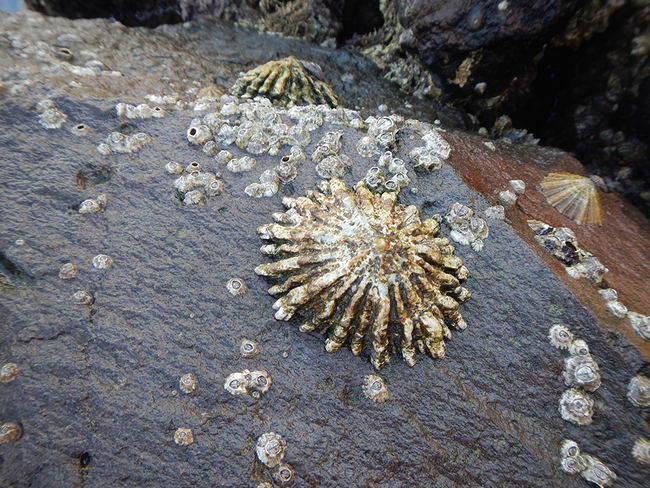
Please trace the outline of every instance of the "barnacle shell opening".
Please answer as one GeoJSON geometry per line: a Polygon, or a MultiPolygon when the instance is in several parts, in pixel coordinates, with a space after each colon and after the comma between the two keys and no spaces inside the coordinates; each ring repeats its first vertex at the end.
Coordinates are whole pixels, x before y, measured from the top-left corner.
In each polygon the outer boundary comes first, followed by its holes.
{"type": "Polygon", "coordinates": [[[279,257],[278,261],[260,265],[255,270],[258,275],[286,278],[269,289],[270,295],[282,295],[273,306],[276,320],[288,321],[297,311],[307,319],[299,329],[303,331],[327,330],[326,351],[334,352],[347,342],[355,355],[359,355],[366,343],[370,344],[372,365],[378,370],[390,362],[389,353],[400,350],[407,363],[412,366],[416,360],[416,350],[436,358],[444,357],[446,349],[445,340],[451,338],[450,325],[463,330],[467,325],[458,311],[459,303],[469,299],[470,292],[461,285],[469,273],[447,239],[437,237],[440,225],[432,219],[421,220],[417,208],[396,203],[397,193],[374,194],[360,181],[352,190],[340,179],[320,182],[319,191],[307,191],[304,197],[283,199],[287,212],[272,214],[276,223],[261,226],[258,230],[260,237],[273,242],[260,248],[263,253],[279,257]]]}

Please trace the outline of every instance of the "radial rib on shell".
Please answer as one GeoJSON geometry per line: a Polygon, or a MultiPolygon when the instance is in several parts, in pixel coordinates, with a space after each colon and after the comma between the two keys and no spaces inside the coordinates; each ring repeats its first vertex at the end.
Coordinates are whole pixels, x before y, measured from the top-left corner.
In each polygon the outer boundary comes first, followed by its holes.
{"type": "Polygon", "coordinates": [[[458,311],[459,303],[467,300],[471,293],[460,285],[468,277],[468,271],[446,238],[438,238],[439,224],[433,219],[421,220],[416,207],[396,204],[396,193],[373,194],[361,181],[351,190],[339,178],[320,183],[321,192],[308,190],[305,197],[283,199],[288,211],[273,214],[275,223],[258,227],[259,236],[273,243],[262,246],[261,252],[282,258],[276,261],[258,266],[255,270],[258,275],[284,278],[282,282],[268,289],[271,295],[281,295],[274,305],[276,320],[288,320],[298,311],[306,320],[301,327],[302,331],[320,330],[327,331],[326,350],[332,353],[348,342],[354,355],[359,355],[366,341],[371,348],[371,363],[378,369],[389,363],[389,353],[400,350],[407,363],[412,366],[416,360],[416,349],[435,358],[443,358],[446,348],[444,340],[451,337],[449,326],[464,329],[467,325],[458,311]]]}
{"type": "Polygon", "coordinates": [[[314,105],[325,104],[335,108],[339,103],[336,95],[329,85],[316,77],[316,70],[321,68],[311,63],[303,62],[292,56],[282,59],[268,62],[240,75],[231,89],[231,94],[250,98],[261,96],[268,98],[271,102],[281,105],[302,105],[309,104],[314,105]],[[311,67],[311,72],[307,69],[311,67]]]}

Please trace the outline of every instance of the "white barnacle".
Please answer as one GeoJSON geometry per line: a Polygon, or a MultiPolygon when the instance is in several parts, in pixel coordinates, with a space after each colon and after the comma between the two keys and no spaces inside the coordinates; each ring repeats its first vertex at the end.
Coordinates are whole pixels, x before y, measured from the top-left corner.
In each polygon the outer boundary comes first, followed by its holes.
{"type": "Polygon", "coordinates": [[[559,349],[568,349],[572,343],[574,338],[573,334],[570,331],[564,324],[554,324],[549,330],[548,338],[551,345],[559,349]]]}
{"type": "Polygon", "coordinates": [[[251,340],[247,339],[243,339],[240,344],[239,350],[242,357],[247,358],[251,358],[256,356],[260,352],[257,343],[251,340]]]}
{"type": "Polygon", "coordinates": [[[246,293],[248,289],[243,281],[239,278],[231,278],[226,284],[227,289],[233,296],[242,295],[246,293]]]}
{"type": "Polygon", "coordinates": [[[598,366],[591,356],[587,355],[573,355],[565,359],[563,372],[564,380],[566,385],[578,388],[583,388],[588,391],[594,391],[601,385],[601,379],[598,366]]]}
{"type": "Polygon", "coordinates": [[[365,375],[362,388],[366,397],[377,403],[384,403],[390,396],[387,388],[382,378],[376,375],[365,375]]]}
{"type": "Polygon", "coordinates": [[[642,375],[637,375],[631,379],[628,385],[627,396],[628,400],[635,406],[640,407],[645,407],[650,406],[650,378],[642,375]]]}
{"type": "Polygon", "coordinates": [[[256,453],[259,460],[268,467],[272,468],[280,464],[286,453],[286,442],[282,437],[282,436],[273,432],[269,432],[261,435],[258,439],[256,445],[256,453]]]}
{"type": "Polygon", "coordinates": [[[577,425],[589,425],[592,421],[594,401],[583,391],[572,388],[565,391],[560,399],[559,406],[559,411],[563,419],[577,425]]]}
{"type": "Polygon", "coordinates": [[[271,241],[275,247],[264,246],[263,251],[281,259],[256,267],[256,274],[285,279],[268,290],[271,295],[281,295],[273,306],[276,320],[289,320],[296,312],[305,318],[300,330],[328,330],[325,345],[327,352],[334,352],[347,342],[355,355],[360,354],[367,336],[371,345],[371,362],[378,369],[389,363],[389,353],[399,351],[410,366],[416,362],[416,351],[437,358],[444,357],[446,349],[445,340],[451,337],[450,327],[464,329],[467,325],[458,311],[460,302],[469,299],[470,294],[461,284],[469,274],[447,239],[438,238],[439,224],[431,219],[421,220],[416,207],[398,205],[395,192],[373,193],[362,181],[351,190],[339,178],[319,183],[319,191],[308,191],[304,197],[282,199],[287,209],[284,217],[257,229],[261,238],[271,241]]]}

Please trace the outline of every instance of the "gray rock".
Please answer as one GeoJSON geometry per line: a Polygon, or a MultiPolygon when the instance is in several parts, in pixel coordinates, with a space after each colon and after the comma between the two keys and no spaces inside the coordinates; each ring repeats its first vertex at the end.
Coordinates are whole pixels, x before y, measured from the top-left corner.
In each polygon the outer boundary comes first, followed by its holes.
{"type": "MultiPolygon", "coordinates": [[[[298,43],[216,26],[236,47],[221,46],[217,63],[214,44],[199,42],[187,27],[125,31],[105,21],[44,20],[30,13],[0,18],[0,27],[14,42],[1,55],[17,65],[3,82],[7,90],[0,100],[0,179],[3,183],[0,226],[0,360],[19,364],[21,374],[0,395],[1,421],[22,425],[22,438],[0,446],[0,486],[72,486],[180,486],[253,486],[273,478],[256,463],[255,445],[259,435],[273,430],[287,440],[286,462],[295,470],[295,486],[418,486],[583,487],[583,482],[560,471],[557,453],[562,438],[572,437],[616,472],[624,486],[642,487],[649,470],[629,462],[629,446],[643,434],[643,413],[625,400],[626,383],[644,364],[639,352],[598,323],[505,222],[492,222],[489,245],[479,254],[466,247],[456,250],[472,273],[466,284],[474,296],[461,308],[469,327],[449,340],[446,359],[435,361],[422,357],[412,369],[397,357],[381,372],[392,397],[384,404],[372,404],[362,395],[363,376],[373,372],[366,353],[354,358],[347,347],[328,355],[318,333],[301,334],[298,318],[286,323],[274,321],[267,281],[253,273],[254,266],[265,261],[255,229],[282,208],[281,197],[301,195],[318,182],[310,162],[303,162],[295,179],[268,199],[252,199],[243,191],[259,174],[223,174],[224,192],[195,207],[180,204],[165,166],[170,161],[197,161],[213,172],[220,164],[186,139],[186,129],[197,114],[180,106],[163,119],[133,119],[121,130],[147,133],[153,140],[138,152],[100,156],[95,146],[123,123],[109,113],[118,102],[143,103],[146,92],[163,95],[167,85],[152,82],[164,71],[185,98],[195,72],[202,83],[220,75],[232,82],[246,44],[272,45],[286,56],[298,43]],[[597,424],[578,429],[565,423],[556,411],[564,387],[561,378],[563,353],[549,345],[546,336],[550,324],[567,323],[576,334],[589,338],[590,351],[598,360],[604,384],[592,395],[599,406],[597,424]],[[120,61],[111,67],[125,74],[117,85],[109,77],[73,78],[81,87],[72,87],[53,72],[61,66],[29,51],[37,39],[46,41],[72,29],[99,53],[102,40],[120,31],[120,61]],[[61,138],[59,131],[42,129],[33,105],[45,95],[53,97],[72,125],[83,120],[94,129],[87,138],[61,138]],[[274,384],[261,399],[230,395],[222,386],[229,373],[247,368],[267,370],[274,384]],[[110,202],[101,214],[79,214],[75,209],[90,194],[106,194],[110,202]],[[191,369],[201,387],[190,395],[178,394],[178,378],[191,369]],[[256,341],[262,353],[251,359],[241,357],[238,346],[243,338],[256,341]],[[249,293],[233,296],[223,284],[234,275],[245,281],[249,293]],[[63,262],[77,262],[78,274],[72,281],[57,277],[63,262]],[[80,287],[94,296],[94,303],[80,306],[69,298],[80,287]],[[101,252],[115,259],[110,269],[93,269],[92,258],[101,252]],[[173,438],[179,428],[192,429],[193,444],[177,445],[173,438]],[[39,79],[24,91],[20,80],[39,79]]],[[[402,192],[400,201],[418,206],[425,217],[444,212],[450,202],[472,200],[479,209],[489,205],[444,164],[441,170],[412,176],[418,193],[402,192]]],[[[355,154],[357,130],[339,126],[344,132],[341,152],[355,159],[344,179],[351,184],[362,178],[372,162],[355,154]]],[[[257,155],[259,171],[274,168],[282,156],[257,155]]],[[[368,82],[366,96],[380,98],[383,88],[368,82]]],[[[307,155],[331,126],[315,130],[307,155]]],[[[236,158],[246,154],[234,145],[228,148],[236,158]]],[[[109,48],[105,58],[118,59],[109,48]]],[[[403,152],[413,147],[405,138],[403,152]]]]}

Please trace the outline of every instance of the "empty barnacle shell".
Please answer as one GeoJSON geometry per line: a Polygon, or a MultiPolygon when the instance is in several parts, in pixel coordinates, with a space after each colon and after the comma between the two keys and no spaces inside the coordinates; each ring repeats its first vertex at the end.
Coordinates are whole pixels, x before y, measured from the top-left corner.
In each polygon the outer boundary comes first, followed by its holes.
{"type": "Polygon", "coordinates": [[[366,375],[364,378],[364,382],[362,388],[366,397],[377,403],[383,403],[388,400],[390,395],[383,379],[376,375],[366,375]]]}
{"type": "Polygon", "coordinates": [[[259,354],[259,347],[256,342],[247,339],[243,339],[240,344],[240,354],[245,358],[251,358],[259,354]]]}
{"type": "Polygon", "coordinates": [[[566,216],[579,224],[596,225],[602,225],[602,210],[596,186],[591,178],[565,172],[549,173],[540,184],[542,193],[549,203],[566,216]]]}
{"type": "Polygon", "coordinates": [[[646,465],[650,465],[650,442],[642,438],[638,438],[635,442],[632,449],[632,455],[638,462],[646,465]]]}
{"type": "Polygon", "coordinates": [[[197,380],[195,375],[191,373],[188,373],[180,377],[179,382],[179,387],[182,392],[187,394],[191,393],[195,391],[197,387],[197,380]]]}
{"type": "Polygon", "coordinates": [[[10,422],[0,424],[0,443],[7,443],[14,442],[20,439],[22,432],[22,428],[18,424],[10,422]]]}
{"type": "Polygon", "coordinates": [[[59,274],[60,279],[74,279],[77,275],[77,266],[73,263],[65,263],[60,267],[59,274]]]}
{"type": "Polygon", "coordinates": [[[549,333],[548,337],[551,345],[559,349],[568,349],[573,341],[573,335],[565,325],[561,324],[555,324],[549,329],[549,333]]]}
{"type": "Polygon", "coordinates": [[[193,431],[189,428],[178,428],[174,434],[174,441],[176,445],[184,446],[191,445],[194,441],[193,431]]]}
{"type": "Polygon", "coordinates": [[[19,365],[10,362],[3,365],[0,369],[0,382],[9,383],[13,381],[16,377],[19,371],[19,365]]]}
{"type": "Polygon", "coordinates": [[[277,484],[282,487],[289,486],[293,483],[295,475],[294,468],[290,465],[285,463],[281,463],[274,468],[272,475],[277,484]]]}
{"type": "Polygon", "coordinates": [[[282,436],[273,432],[269,432],[261,435],[258,439],[256,445],[256,453],[259,460],[268,467],[272,468],[280,464],[286,453],[286,442],[282,437],[282,436]]]}
{"type": "Polygon", "coordinates": [[[226,284],[227,289],[233,296],[242,295],[246,293],[248,289],[243,281],[239,278],[231,278],[226,284]]]}
{"type": "Polygon", "coordinates": [[[631,379],[628,385],[627,396],[628,400],[634,405],[638,407],[645,407],[650,406],[650,378],[642,375],[637,375],[631,379]]]}
{"type": "Polygon", "coordinates": [[[268,62],[240,75],[230,91],[234,95],[250,98],[261,96],[266,98],[273,103],[281,105],[317,105],[324,104],[335,108],[338,104],[338,98],[329,85],[313,70],[309,68],[313,63],[299,60],[292,56],[268,62]]]}
{"type": "Polygon", "coordinates": [[[588,391],[594,391],[600,386],[601,380],[598,366],[591,356],[587,355],[573,355],[564,360],[564,369],[563,373],[565,384],[568,386],[583,388],[588,391]]]}
{"type": "Polygon", "coordinates": [[[439,224],[431,219],[421,220],[416,207],[396,204],[397,193],[373,194],[362,181],[351,190],[340,179],[322,180],[317,191],[308,191],[305,197],[282,199],[287,209],[284,220],[257,228],[259,236],[274,243],[261,249],[266,253],[281,257],[279,261],[260,265],[254,270],[258,275],[286,278],[268,290],[271,295],[282,295],[273,306],[276,320],[289,320],[297,311],[306,319],[300,330],[307,331],[317,329],[327,331],[326,350],[332,353],[348,342],[354,355],[359,355],[367,335],[370,339],[372,364],[378,369],[389,363],[389,353],[399,351],[410,366],[416,362],[416,349],[435,358],[445,357],[445,340],[451,337],[449,326],[464,329],[467,325],[458,311],[459,302],[469,299],[470,293],[460,285],[467,277],[467,269],[453,251],[447,239],[438,238],[439,224]]]}
{"type": "Polygon", "coordinates": [[[594,401],[585,393],[574,388],[570,388],[565,391],[560,399],[559,406],[559,411],[563,419],[578,425],[589,425],[592,421],[594,401]]]}

